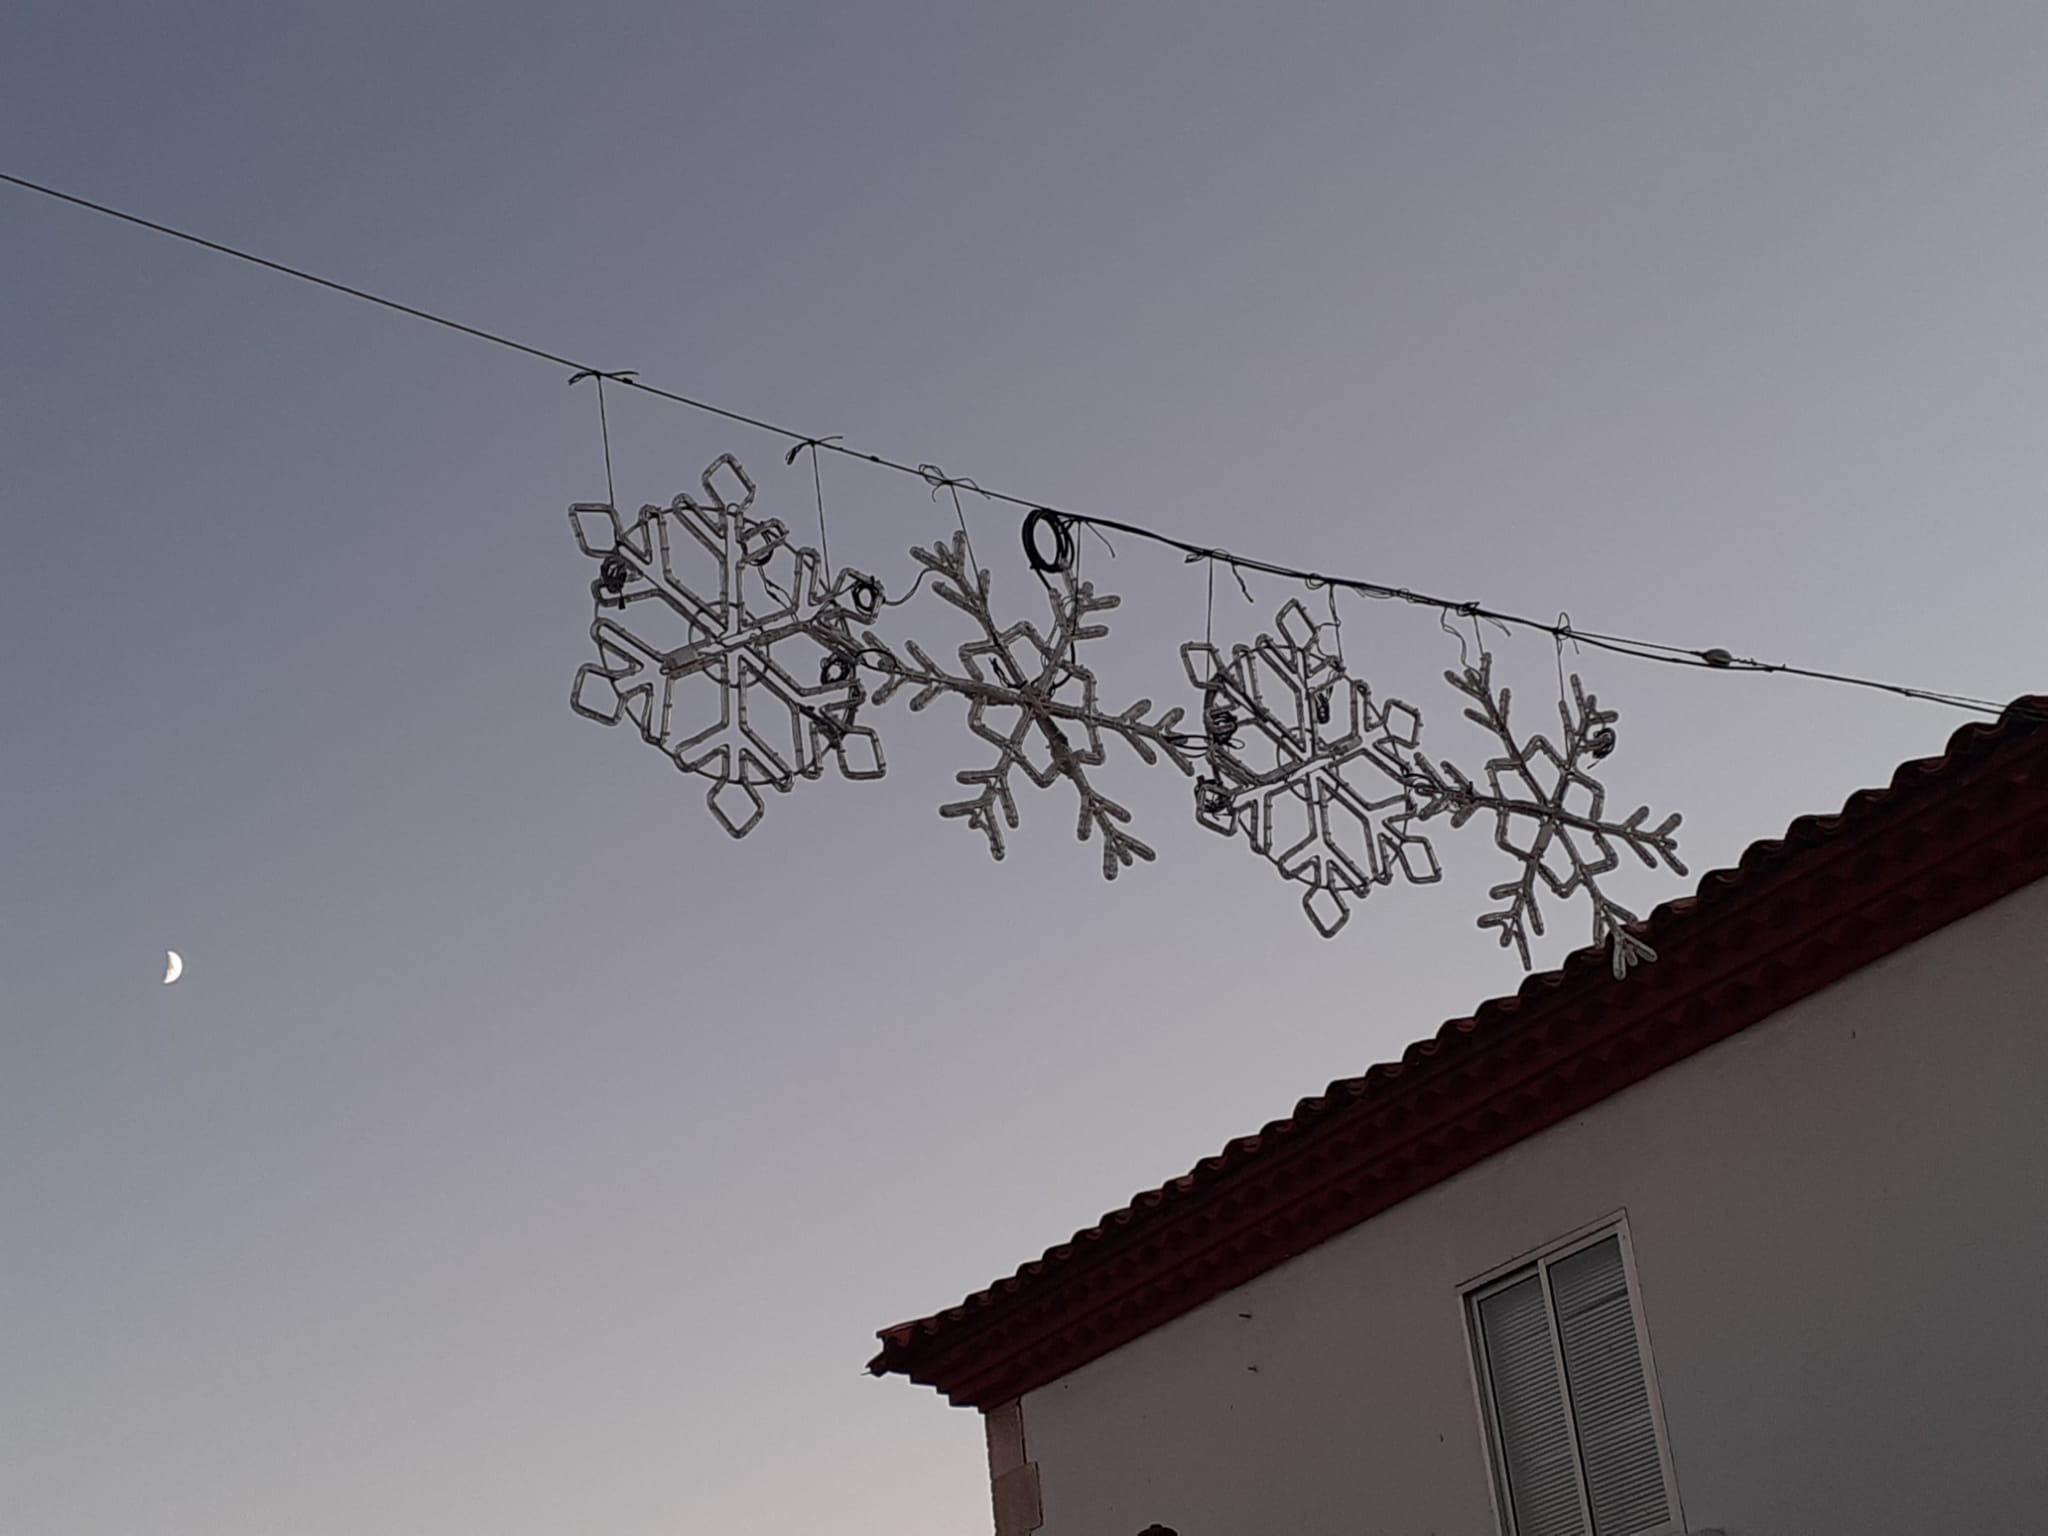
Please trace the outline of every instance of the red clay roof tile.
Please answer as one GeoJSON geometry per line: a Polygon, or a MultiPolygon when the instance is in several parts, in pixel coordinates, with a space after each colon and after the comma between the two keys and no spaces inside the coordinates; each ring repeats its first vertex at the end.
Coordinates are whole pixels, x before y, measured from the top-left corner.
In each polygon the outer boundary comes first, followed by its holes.
{"type": "Polygon", "coordinates": [[[1901,764],[1886,787],[1858,791],[1837,814],[1799,817],[1780,838],[1752,843],[1734,867],[1705,874],[1694,895],[1661,904],[1640,927],[1663,959],[1617,983],[1603,951],[1588,948],[1409,1046],[1399,1060],[1332,1083],[1253,1135],[1242,1137],[955,1306],[881,1331],[873,1373],[902,1373],[965,1404],[989,1408],[1047,1383],[1483,1159],[2048,873],[2048,697],[2022,697],[1994,721],[1957,730],[1943,756],[1901,764]]]}

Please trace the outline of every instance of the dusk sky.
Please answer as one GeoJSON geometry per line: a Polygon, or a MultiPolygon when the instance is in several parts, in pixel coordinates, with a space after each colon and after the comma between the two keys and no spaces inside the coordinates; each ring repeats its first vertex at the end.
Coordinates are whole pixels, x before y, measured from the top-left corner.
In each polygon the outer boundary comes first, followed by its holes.
{"type": "MultiPolygon", "coordinates": [[[[657,751],[571,714],[593,576],[564,512],[606,496],[594,397],[554,368],[0,184],[0,655],[0,1528],[28,1536],[953,1536],[989,1528],[979,1420],[921,1388],[864,1375],[876,1328],[945,1306],[1317,1091],[1520,983],[1520,964],[1473,923],[1512,866],[1484,823],[1432,830],[1445,881],[1378,890],[1330,942],[1253,850],[1195,825],[1187,780],[1114,747],[1098,775],[1160,857],[1106,884],[1066,788],[1024,789],[1005,861],[937,808],[987,756],[956,700],[880,710],[888,777],[801,783],[737,842],[657,751]]],[[[0,18],[0,167],[682,392],[1018,494],[1253,554],[1620,633],[2003,700],[2043,686],[2048,420],[2048,6],[2014,4],[1138,4],[9,4],[0,18]]],[[[1620,717],[1611,801],[1679,811],[1690,880],[1633,869],[1618,888],[1641,911],[1948,738],[1960,712],[1814,682],[1661,667],[1591,650],[1565,659],[1620,717]]],[[[1087,576],[1125,599],[1092,649],[1106,703],[1198,706],[1177,651],[1205,628],[1204,569],[1127,538],[1085,548],[1087,576]]],[[[618,501],[666,503],[728,451],[760,482],[759,513],[816,532],[811,471],[776,438],[617,390],[609,398],[618,501]]],[[[1472,768],[1492,749],[1442,680],[1460,647],[1423,608],[1345,600],[1351,669],[1421,709],[1430,750],[1472,768]]],[[[830,456],[821,465],[832,553],[901,591],[954,514],[916,482],[830,456]]],[[[966,498],[1000,613],[1044,620],[1013,510],[966,498]]],[[[1546,635],[1487,633],[1528,728],[1555,727],[1557,653],[1546,635]]],[[[1250,641],[1300,587],[1217,576],[1215,638],[1250,641]]],[[[890,622],[944,658],[971,634],[928,590],[890,622]]],[[[1539,967],[1585,942],[1584,908],[1553,902],[1539,967]]]]}

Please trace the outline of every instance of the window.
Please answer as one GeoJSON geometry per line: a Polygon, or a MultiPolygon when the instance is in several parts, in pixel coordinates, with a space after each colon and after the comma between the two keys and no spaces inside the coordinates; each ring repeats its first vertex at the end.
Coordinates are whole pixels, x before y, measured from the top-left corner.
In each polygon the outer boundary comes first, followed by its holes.
{"type": "Polygon", "coordinates": [[[1468,1314],[1503,1524],[1510,1536],[1638,1536],[1678,1529],[1679,1513],[1624,1229],[1611,1223],[1469,1292],[1468,1314]]]}

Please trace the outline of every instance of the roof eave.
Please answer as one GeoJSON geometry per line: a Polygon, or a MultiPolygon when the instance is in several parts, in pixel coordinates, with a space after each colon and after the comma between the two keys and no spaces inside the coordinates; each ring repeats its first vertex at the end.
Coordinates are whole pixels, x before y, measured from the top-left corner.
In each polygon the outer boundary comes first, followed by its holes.
{"type": "Polygon", "coordinates": [[[1964,727],[1942,758],[1902,764],[1887,789],[1860,791],[1836,817],[1801,817],[1782,838],[1751,845],[1735,868],[1703,876],[1696,895],[1661,905],[1641,927],[1663,958],[1617,983],[1601,951],[1587,950],[1409,1047],[1400,1061],[1336,1083],[1274,1122],[952,1308],[883,1330],[870,1370],[935,1387],[957,1404],[988,1408],[1051,1381],[1468,1167],[2048,874],[2048,699],[2022,699],[1995,724],[1964,727]]]}

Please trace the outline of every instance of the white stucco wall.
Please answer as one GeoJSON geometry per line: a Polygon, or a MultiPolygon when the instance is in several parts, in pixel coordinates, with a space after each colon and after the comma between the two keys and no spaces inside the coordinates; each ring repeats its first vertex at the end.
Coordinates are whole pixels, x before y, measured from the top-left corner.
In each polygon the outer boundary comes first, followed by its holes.
{"type": "Polygon", "coordinates": [[[2048,881],[2031,887],[1524,1143],[1035,1393],[1022,1403],[1028,1454],[1039,1463],[1046,1536],[1132,1536],[1154,1520],[1190,1536],[1492,1536],[1497,1530],[1459,1298],[1463,1282],[1613,1212],[1626,1211],[1686,1523],[1739,1536],[1868,1536],[2048,1532],[2048,881]]]}

